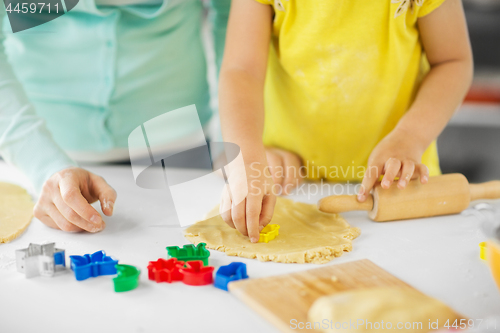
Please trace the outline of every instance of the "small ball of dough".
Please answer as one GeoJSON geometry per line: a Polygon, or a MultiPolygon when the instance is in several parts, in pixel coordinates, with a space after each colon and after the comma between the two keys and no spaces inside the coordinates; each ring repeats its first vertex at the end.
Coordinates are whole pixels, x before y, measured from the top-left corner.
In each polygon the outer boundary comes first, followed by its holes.
{"type": "Polygon", "coordinates": [[[434,323],[438,320],[438,325],[441,329],[448,319],[450,326],[457,317],[453,310],[441,302],[409,288],[379,288],[361,289],[337,293],[332,295],[319,298],[311,307],[308,314],[311,324],[315,324],[315,328],[325,332],[339,331],[352,332],[376,332],[387,331],[410,332],[427,332],[438,327],[434,326],[429,327],[429,323],[434,323]]]}

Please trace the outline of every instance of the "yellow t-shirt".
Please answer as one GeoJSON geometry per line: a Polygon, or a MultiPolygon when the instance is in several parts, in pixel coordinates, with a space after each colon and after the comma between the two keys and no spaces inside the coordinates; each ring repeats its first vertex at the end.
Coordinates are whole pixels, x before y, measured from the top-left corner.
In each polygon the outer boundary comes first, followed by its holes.
{"type": "MultiPolygon", "coordinates": [[[[428,14],[444,2],[443,0],[255,0],[273,6],[275,13],[265,88],[265,126],[263,139],[265,144],[282,148],[296,153],[302,157],[310,179],[324,178],[339,181],[358,180],[362,179],[369,155],[378,142],[390,132],[413,102],[421,81],[430,68],[418,36],[417,19],[428,14]]],[[[440,173],[436,143],[434,142],[423,155],[422,162],[429,167],[431,176],[440,173]]]]}

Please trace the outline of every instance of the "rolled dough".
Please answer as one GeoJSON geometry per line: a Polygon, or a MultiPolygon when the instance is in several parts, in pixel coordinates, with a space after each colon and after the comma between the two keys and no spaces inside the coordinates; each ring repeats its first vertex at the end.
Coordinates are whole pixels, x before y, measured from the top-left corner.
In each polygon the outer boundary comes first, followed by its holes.
{"type": "MultiPolygon", "coordinates": [[[[208,248],[224,252],[228,255],[249,258],[255,258],[261,261],[270,261],[286,263],[325,263],[343,254],[343,251],[352,251],[352,240],[360,234],[360,228],[353,228],[339,215],[320,212],[315,205],[300,203],[285,198],[278,198],[273,217],[270,223],[280,225],[279,234],[276,238],[268,243],[251,243],[248,237],[244,236],[239,232],[226,224],[219,215],[199,222],[187,228],[184,233],[186,238],[196,244],[204,242],[208,248]]],[[[218,207],[214,207],[214,211],[218,211],[218,207]]]]}
{"type": "Polygon", "coordinates": [[[29,225],[33,216],[33,210],[34,204],[30,196],[24,188],[10,183],[0,182],[0,243],[6,243],[18,237],[29,225]]]}
{"type": "Polygon", "coordinates": [[[320,323],[315,327],[320,327],[320,331],[327,332],[339,331],[338,327],[343,323],[348,323],[349,332],[377,332],[386,331],[411,332],[428,332],[437,326],[441,329],[448,319],[450,327],[457,318],[454,311],[441,302],[412,289],[391,287],[352,290],[338,293],[317,299],[309,310],[308,317],[311,324],[320,323]],[[429,327],[429,319],[432,324],[438,321],[437,325],[429,327]],[[349,326],[352,322],[358,323],[361,325],[349,326]]]}

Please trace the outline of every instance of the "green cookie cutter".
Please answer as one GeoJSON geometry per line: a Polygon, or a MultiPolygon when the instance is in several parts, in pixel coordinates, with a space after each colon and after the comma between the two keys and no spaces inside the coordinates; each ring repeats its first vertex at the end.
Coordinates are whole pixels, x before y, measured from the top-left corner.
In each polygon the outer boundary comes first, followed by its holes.
{"type": "Polygon", "coordinates": [[[166,248],[168,253],[168,258],[177,258],[177,260],[186,262],[191,261],[195,261],[200,260],[203,262],[204,266],[208,266],[208,259],[211,253],[205,248],[207,243],[199,243],[196,247],[192,244],[188,244],[183,246],[183,248],[179,248],[178,246],[170,246],[166,248]]]}
{"type": "Polygon", "coordinates": [[[139,283],[140,270],[134,266],[128,265],[119,264],[115,266],[117,271],[118,276],[113,279],[115,292],[123,292],[132,290],[138,287],[139,283]]]}

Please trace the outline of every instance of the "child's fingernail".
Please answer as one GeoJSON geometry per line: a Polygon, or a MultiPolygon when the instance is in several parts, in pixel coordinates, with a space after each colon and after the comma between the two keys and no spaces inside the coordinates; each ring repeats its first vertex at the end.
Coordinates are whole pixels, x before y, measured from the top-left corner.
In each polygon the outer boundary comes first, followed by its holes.
{"type": "Polygon", "coordinates": [[[90,219],[91,222],[95,224],[100,224],[102,221],[100,216],[98,215],[92,215],[90,219]]]}
{"type": "Polygon", "coordinates": [[[251,242],[255,243],[258,242],[258,239],[254,237],[252,237],[251,240],[251,242]]]}
{"type": "Polygon", "coordinates": [[[108,209],[112,212],[113,212],[114,206],[114,202],[112,201],[108,201],[108,209]]]}
{"type": "Polygon", "coordinates": [[[405,187],[406,185],[406,180],[400,180],[399,183],[400,187],[405,187]]]}
{"type": "Polygon", "coordinates": [[[262,231],[264,228],[264,226],[260,225],[259,228],[259,232],[263,232],[262,231]]]}
{"type": "Polygon", "coordinates": [[[390,182],[388,180],[384,180],[382,183],[383,186],[385,187],[389,187],[390,186],[390,182]]]}
{"type": "Polygon", "coordinates": [[[357,197],[358,201],[364,201],[365,199],[365,195],[360,193],[357,197]]]}

